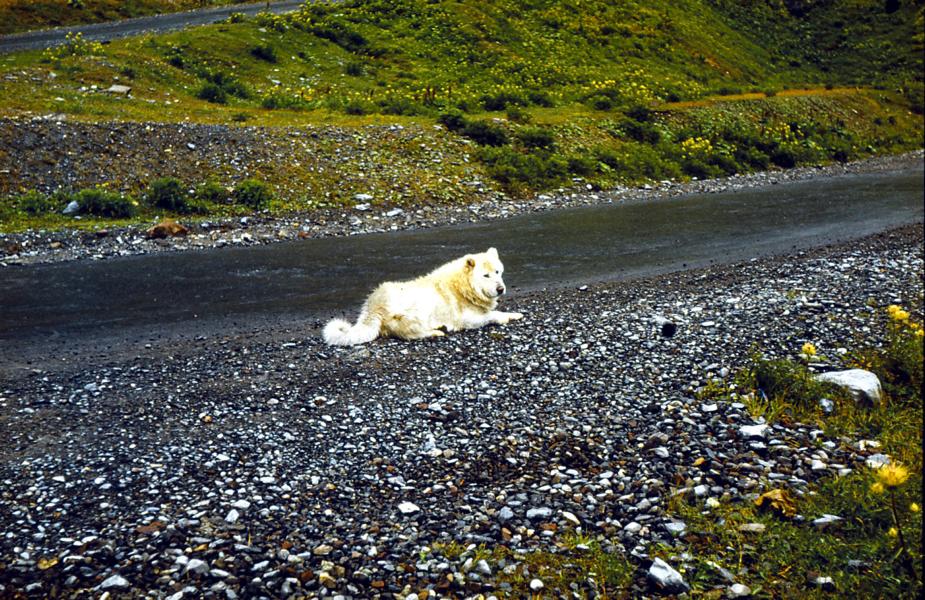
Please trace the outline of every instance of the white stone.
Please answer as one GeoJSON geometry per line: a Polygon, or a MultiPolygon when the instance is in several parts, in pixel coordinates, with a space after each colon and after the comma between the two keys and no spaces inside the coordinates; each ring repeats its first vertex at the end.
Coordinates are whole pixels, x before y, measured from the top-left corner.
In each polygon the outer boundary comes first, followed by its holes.
{"type": "Polygon", "coordinates": [[[202,575],[208,573],[210,569],[209,565],[204,561],[200,559],[190,559],[187,564],[185,570],[186,573],[193,573],[202,575]]]}
{"type": "Polygon", "coordinates": [[[539,578],[535,578],[530,581],[529,586],[532,591],[537,592],[544,588],[544,584],[539,578]]]}
{"type": "Polygon", "coordinates": [[[622,528],[627,532],[631,534],[636,534],[641,530],[642,526],[639,522],[632,521],[622,528]]]}
{"type": "Polygon", "coordinates": [[[689,587],[678,572],[660,558],[655,558],[652,563],[648,571],[648,577],[661,589],[670,593],[677,593],[687,591],[689,587]]]}
{"type": "Polygon", "coordinates": [[[882,394],[882,388],[879,378],[872,372],[861,369],[852,369],[841,371],[837,371],[820,374],[815,376],[816,381],[831,383],[847,389],[854,399],[859,402],[875,405],[879,405],[882,394]]]}
{"type": "Polygon", "coordinates": [[[682,534],[686,529],[686,523],[679,521],[674,521],[665,524],[664,526],[667,531],[673,536],[678,536],[682,534]]]}
{"type": "Polygon", "coordinates": [[[420,511],[420,508],[412,502],[406,502],[399,503],[398,507],[399,511],[403,514],[412,514],[420,511]]]}
{"type": "Polygon", "coordinates": [[[747,425],[740,427],[739,432],[742,437],[747,438],[765,438],[768,425],[766,424],[758,424],[756,425],[747,425]]]}
{"type": "Polygon", "coordinates": [[[562,511],[561,513],[564,518],[576,526],[580,525],[580,521],[577,516],[572,513],[568,511],[562,511]]]}
{"type": "Polygon", "coordinates": [[[537,508],[532,508],[528,510],[526,514],[527,518],[533,520],[533,519],[546,518],[552,515],[552,509],[545,507],[541,507],[537,508]]]}
{"type": "Polygon", "coordinates": [[[126,588],[130,586],[130,583],[124,578],[120,575],[116,574],[111,576],[105,580],[100,584],[100,589],[105,590],[116,588],[126,588]]]}
{"type": "Polygon", "coordinates": [[[239,510],[247,510],[251,506],[250,502],[244,499],[239,499],[232,504],[232,507],[239,510]]]}
{"type": "Polygon", "coordinates": [[[729,587],[726,594],[727,598],[742,598],[747,597],[751,595],[751,591],[749,587],[743,584],[737,583],[729,587]]]}
{"type": "Polygon", "coordinates": [[[225,521],[230,524],[233,524],[237,522],[240,516],[239,511],[233,508],[226,514],[225,521]]]}
{"type": "Polygon", "coordinates": [[[132,88],[129,86],[117,84],[113,84],[108,88],[104,91],[108,93],[127,95],[130,93],[132,88]]]}
{"type": "Polygon", "coordinates": [[[875,469],[879,468],[883,466],[891,464],[890,457],[884,454],[879,453],[869,456],[865,461],[866,465],[870,468],[875,469]]]}
{"type": "Polygon", "coordinates": [[[824,513],[822,516],[812,521],[812,525],[820,529],[823,529],[828,526],[843,520],[843,518],[835,515],[824,513]]]}

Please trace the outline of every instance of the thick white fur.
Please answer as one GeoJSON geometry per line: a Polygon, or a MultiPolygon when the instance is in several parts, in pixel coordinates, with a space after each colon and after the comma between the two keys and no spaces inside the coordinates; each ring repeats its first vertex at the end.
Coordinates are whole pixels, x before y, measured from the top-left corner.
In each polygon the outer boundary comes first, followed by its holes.
{"type": "Polygon", "coordinates": [[[408,340],[442,336],[445,332],[478,328],[490,323],[503,324],[522,318],[522,313],[495,311],[500,295],[504,293],[503,268],[495,248],[489,248],[485,253],[467,255],[445,264],[426,275],[410,281],[381,283],[364,303],[356,323],[352,325],[343,319],[333,319],[324,327],[323,338],[329,345],[353,345],[369,342],[379,336],[392,336],[408,340]]]}

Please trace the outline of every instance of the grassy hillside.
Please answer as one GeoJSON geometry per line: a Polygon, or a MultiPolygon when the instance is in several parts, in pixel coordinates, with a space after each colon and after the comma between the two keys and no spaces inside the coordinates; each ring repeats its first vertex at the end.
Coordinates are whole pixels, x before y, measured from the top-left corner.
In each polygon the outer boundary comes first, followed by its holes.
{"type": "MultiPolygon", "coordinates": [[[[685,0],[669,3],[642,0],[614,3],[599,0],[395,1],[373,0],[309,6],[288,16],[263,15],[161,35],[118,40],[104,46],[75,39],[65,47],[0,57],[0,116],[21,116],[55,113],[86,121],[112,120],[219,123],[243,126],[294,126],[332,124],[349,128],[375,123],[440,124],[469,141],[475,168],[513,194],[578,183],[600,186],[651,179],[708,177],[760,169],[851,159],[918,148],[922,146],[922,2],[803,1],[685,0]],[[131,86],[131,94],[105,92],[113,83],[131,86]]],[[[268,174],[266,179],[282,194],[287,211],[311,207],[268,174]]],[[[125,193],[141,193],[135,175],[120,183],[125,193]]],[[[225,173],[202,173],[230,186],[237,183],[225,173]]],[[[10,194],[23,184],[0,181],[0,194],[10,194]]],[[[326,202],[351,204],[347,190],[326,202]]],[[[430,197],[402,197],[400,203],[430,202],[430,197]]],[[[312,189],[310,173],[301,189],[312,189]]]]}
{"type": "Polygon", "coordinates": [[[233,4],[243,0],[0,0],[0,34],[5,34],[52,27],[92,23],[194,9],[207,6],[233,4]]]}

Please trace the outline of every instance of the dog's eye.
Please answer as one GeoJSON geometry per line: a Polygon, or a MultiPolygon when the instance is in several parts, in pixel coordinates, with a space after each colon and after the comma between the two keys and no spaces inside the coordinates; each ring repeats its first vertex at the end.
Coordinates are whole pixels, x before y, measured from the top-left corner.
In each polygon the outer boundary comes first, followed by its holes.
{"type": "Polygon", "coordinates": [[[487,273],[483,275],[485,278],[489,278],[491,276],[489,275],[491,274],[487,273]]]}

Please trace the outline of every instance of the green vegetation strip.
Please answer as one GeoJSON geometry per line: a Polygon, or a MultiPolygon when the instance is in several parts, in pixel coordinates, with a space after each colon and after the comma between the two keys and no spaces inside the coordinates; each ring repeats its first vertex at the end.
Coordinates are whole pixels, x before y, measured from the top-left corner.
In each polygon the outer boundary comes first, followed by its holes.
{"type": "MultiPolygon", "coordinates": [[[[53,113],[84,121],[190,122],[265,127],[335,125],[349,132],[370,124],[395,123],[428,128],[438,122],[470,142],[471,150],[448,149],[441,164],[466,164],[466,179],[492,180],[495,187],[515,196],[575,185],[603,188],[652,180],[701,178],[861,158],[922,148],[922,3],[880,3],[837,0],[827,4],[688,0],[673,3],[533,0],[490,2],[438,0],[425,3],[401,0],[311,4],[290,15],[232,16],[227,22],[160,35],[117,40],[104,46],[73,35],[68,44],[41,52],[23,52],[0,58],[0,116],[23,117],[53,113]]],[[[350,206],[356,193],[370,193],[386,206],[478,201],[457,178],[398,194],[329,183],[352,180],[352,163],[333,164],[322,179],[302,168],[268,165],[260,178],[277,190],[280,202],[270,204],[270,211],[309,211],[321,204],[350,206]]],[[[2,229],[50,225],[23,214],[9,198],[31,189],[12,178],[0,182],[0,197],[6,196],[2,229]]],[[[113,173],[110,184],[127,194],[140,195],[137,173],[113,173]]],[[[212,166],[188,187],[212,178],[227,187],[238,184],[212,166]]],[[[436,179],[421,164],[402,179],[416,182],[436,179]]],[[[391,151],[372,140],[366,152],[391,151]]],[[[151,179],[176,174],[159,171],[151,179]]]]}

